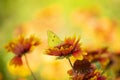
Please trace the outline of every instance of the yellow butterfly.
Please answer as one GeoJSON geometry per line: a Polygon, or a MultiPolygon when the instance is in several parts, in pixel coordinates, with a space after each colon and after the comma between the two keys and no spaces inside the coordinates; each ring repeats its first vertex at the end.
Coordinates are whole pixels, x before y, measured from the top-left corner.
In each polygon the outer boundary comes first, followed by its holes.
{"type": "Polygon", "coordinates": [[[56,34],[51,31],[49,31],[47,32],[48,40],[48,46],[50,47],[54,47],[60,44],[61,42],[62,44],[62,41],[56,34]]]}

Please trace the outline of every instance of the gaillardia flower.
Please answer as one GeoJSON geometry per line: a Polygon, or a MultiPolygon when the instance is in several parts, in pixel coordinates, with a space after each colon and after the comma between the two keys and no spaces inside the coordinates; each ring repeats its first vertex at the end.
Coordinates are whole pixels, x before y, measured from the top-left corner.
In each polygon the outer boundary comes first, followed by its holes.
{"type": "Polygon", "coordinates": [[[109,52],[107,47],[102,47],[104,48],[99,48],[101,49],[90,51],[92,50],[87,50],[85,51],[89,54],[86,56],[84,56],[88,59],[90,60],[88,61],[95,62],[100,62],[101,66],[104,68],[108,66],[109,65],[111,65],[113,60],[112,61],[112,56],[110,52],[109,52]]]}
{"type": "Polygon", "coordinates": [[[24,36],[20,36],[14,41],[9,42],[5,47],[6,48],[8,52],[13,52],[15,55],[10,62],[10,64],[14,64],[16,66],[21,66],[23,64],[22,59],[21,57],[25,54],[31,51],[34,47],[39,45],[40,43],[40,42],[39,38],[36,37],[32,35],[33,36],[28,37],[30,38],[25,38],[24,36]]]}
{"type": "Polygon", "coordinates": [[[81,46],[80,42],[79,44],[80,38],[76,39],[76,37],[70,38],[72,37],[67,37],[69,38],[64,38],[66,39],[56,46],[52,47],[51,47],[46,50],[46,54],[54,56],[58,56],[60,58],[68,57],[72,55],[73,56],[76,58],[78,58],[82,60],[84,55],[88,54],[85,52],[84,51],[81,47],[81,46]]]}
{"type": "Polygon", "coordinates": [[[99,72],[93,64],[92,66],[92,62],[91,64],[87,59],[82,59],[84,60],[76,60],[73,66],[73,69],[69,70],[68,73],[71,77],[72,80],[106,80],[106,77],[102,75],[100,71],[99,72]]]}

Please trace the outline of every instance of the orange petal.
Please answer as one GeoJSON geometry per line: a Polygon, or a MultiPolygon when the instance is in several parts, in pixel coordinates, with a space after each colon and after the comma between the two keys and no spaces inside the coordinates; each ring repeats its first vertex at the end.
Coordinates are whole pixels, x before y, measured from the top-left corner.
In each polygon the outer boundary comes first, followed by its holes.
{"type": "Polygon", "coordinates": [[[80,60],[84,59],[83,58],[83,55],[79,52],[81,51],[76,51],[78,52],[74,52],[73,55],[74,57],[80,60]]]}

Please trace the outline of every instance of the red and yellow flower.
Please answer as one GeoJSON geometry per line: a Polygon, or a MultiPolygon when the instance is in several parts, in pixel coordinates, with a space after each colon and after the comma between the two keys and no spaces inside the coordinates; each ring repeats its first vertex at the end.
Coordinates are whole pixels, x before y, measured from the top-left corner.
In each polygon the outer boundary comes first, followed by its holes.
{"type": "Polygon", "coordinates": [[[108,66],[108,64],[110,64],[112,60],[112,54],[111,56],[110,51],[109,53],[107,49],[109,48],[104,47],[106,48],[102,48],[97,50],[90,51],[92,50],[87,50],[85,51],[89,54],[86,56],[85,57],[91,62],[98,62],[96,61],[100,62],[101,66],[104,68],[108,66]]]}
{"type": "Polygon", "coordinates": [[[78,58],[82,60],[85,54],[86,55],[88,54],[85,52],[84,51],[81,47],[81,46],[80,42],[79,44],[80,38],[76,39],[76,37],[70,38],[72,37],[67,37],[69,38],[65,38],[65,40],[60,44],[54,47],[51,47],[46,50],[46,54],[54,56],[63,57],[67,57],[72,55],[73,56],[76,58],[78,58]]]}
{"type": "Polygon", "coordinates": [[[25,54],[31,51],[32,51],[32,50],[34,47],[39,45],[40,43],[40,42],[39,38],[36,37],[32,35],[33,36],[28,37],[30,38],[25,38],[24,36],[20,36],[14,41],[9,42],[5,47],[6,48],[8,52],[12,52],[16,55],[11,59],[10,64],[14,64],[16,66],[21,66],[23,64],[22,59],[21,57],[25,54]]]}
{"type": "Polygon", "coordinates": [[[72,80],[106,80],[106,77],[101,74],[101,72],[96,69],[96,67],[91,64],[87,59],[82,59],[84,60],[76,60],[73,66],[73,69],[69,70],[68,73],[71,77],[72,80]]]}

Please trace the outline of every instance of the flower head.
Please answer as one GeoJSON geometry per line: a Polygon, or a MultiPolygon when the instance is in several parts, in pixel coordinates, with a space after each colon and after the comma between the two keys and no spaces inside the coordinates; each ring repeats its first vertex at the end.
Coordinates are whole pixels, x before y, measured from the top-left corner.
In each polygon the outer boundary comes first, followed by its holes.
{"type": "Polygon", "coordinates": [[[106,80],[106,77],[102,75],[101,74],[96,68],[96,67],[91,64],[87,59],[82,59],[84,60],[76,60],[73,66],[73,69],[70,70],[69,69],[68,74],[71,76],[72,80],[106,80]]]}
{"type": "Polygon", "coordinates": [[[12,41],[8,43],[5,47],[6,48],[8,52],[12,52],[16,55],[15,56],[10,62],[10,64],[15,64],[13,65],[18,66],[22,65],[22,58],[21,60],[22,55],[23,55],[29,52],[33,49],[33,47],[37,46],[41,43],[40,42],[38,38],[34,36],[30,36],[29,38],[24,38],[24,36],[20,36],[14,41],[12,41]]]}
{"type": "Polygon", "coordinates": [[[90,72],[93,67],[92,67],[90,62],[86,59],[82,59],[84,60],[76,60],[73,67],[75,72],[80,73],[78,72],[82,73],[85,73],[90,72]]]}
{"type": "Polygon", "coordinates": [[[86,54],[81,47],[81,46],[80,42],[79,44],[80,38],[76,39],[76,37],[70,38],[72,37],[67,37],[69,38],[65,38],[65,40],[61,43],[58,45],[54,47],[48,48],[46,51],[47,54],[50,55],[62,57],[72,56],[71,55],[77,58],[83,59],[83,56],[86,55],[86,54]]]}
{"type": "Polygon", "coordinates": [[[97,49],[99,50],[89,51],[85,51],[89,54],[85,57],[90,61],[93,62],[97,62],[97,61],[101,63],[102,67],[107,67],[108,64],[111,64],[112,59],[111,56],[110,52],[107,51],[108,48],[106,46],[105,48],[97,49]]]}

